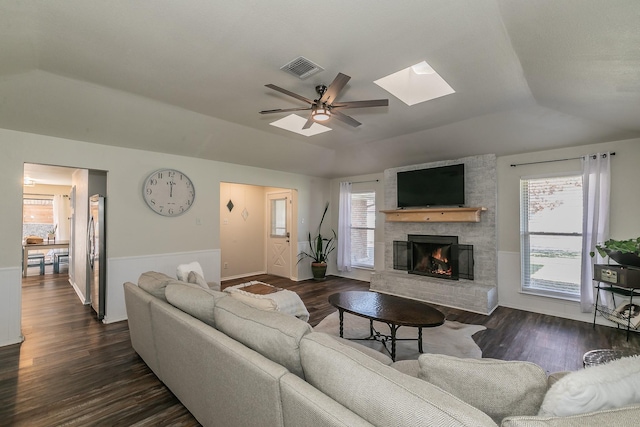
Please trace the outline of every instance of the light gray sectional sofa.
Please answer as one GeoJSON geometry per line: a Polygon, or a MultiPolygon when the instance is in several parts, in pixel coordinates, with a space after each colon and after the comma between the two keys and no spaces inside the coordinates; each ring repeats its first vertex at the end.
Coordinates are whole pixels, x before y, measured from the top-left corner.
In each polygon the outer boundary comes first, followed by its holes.
{"type": "MultiPolygon", "coordinates": [[[[420,361],[392,362],[390,358],[358,344],[314,331],[306,322],[280,312],[259,310],[233,298],[228,294],[181,282],[159,273],[148,272],[142,275],[137,284],[124,283],[125,296],[132,346],[157,376],[178,398],[203,426],[269,427],[274,426],[316,427],[323,426],[498,426],[574,426],[629,425],[640,417],[640,407],[636,406],[570,417],[542,417],[536,415],[547,387],[544,371],[532,364],[511,387],[529,398],[523,403],[513,399],[519,411],[530,411],[526,417],[492,410],[493,403],[477,403],[486,413],[446,391],[446,377],[438,383],[436,365],[446,369],[453,367],[467,376],[463,359],[423,355],[420,361]]],[[[485,398],[497,395],[485,387],[476,391],[485,398]]],[[[462,397],[474,388],[468,385],[454,393],[462,397]]],[[[493,369],[490,361],[468,361],[489,365],[472,369],[493,369]]],[[[523,372],[518,365],[516,371],[523,372]]]]}

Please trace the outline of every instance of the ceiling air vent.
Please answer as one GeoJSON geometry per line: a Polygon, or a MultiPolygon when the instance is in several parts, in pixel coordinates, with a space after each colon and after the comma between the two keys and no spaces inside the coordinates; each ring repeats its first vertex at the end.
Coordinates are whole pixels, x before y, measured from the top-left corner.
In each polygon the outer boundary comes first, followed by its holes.
{"type": "Polygon", "coordinates": [[[288,63],[281,67],[281,71],[282,70],[286,71],[295,75],[302,79],[306,78],[316,73],[324,70],[323,68],[309,60],[301,56],[288,63]]]}

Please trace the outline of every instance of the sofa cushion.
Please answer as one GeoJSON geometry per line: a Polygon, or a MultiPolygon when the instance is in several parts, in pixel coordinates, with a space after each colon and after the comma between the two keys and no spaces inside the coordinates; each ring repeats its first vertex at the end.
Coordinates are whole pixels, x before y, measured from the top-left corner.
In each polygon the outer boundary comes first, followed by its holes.
{"type": "Polygon", "coordinates": [[[594,427],[613,426],[617,427],[628,426],[635,426],[640,418],[640,406],[632,406],[623,408],[594,412],[586,414],[563,417],[523,416],[505,418],[500,427],[594,427]]]}
{"type": "Polygon", "coordinates": [[[149,272],[142,273],[138,280],[138,286],[142,289],[156,297],[166,302],[165,289],[168,284],[177,282],[177,280],[163,273],[152,271],[147,271],[149,272]]]}
{"type": "Polygon", "coordinates": [[[187,282],[191,284],[195,284],[205,289],[210,289],[209,286],[202,275],[201,276],[198,272],[192,271],[191,270],[188,274],[187,278],[187,282]]]}
{"type": "Polygon", "coordinates": [[[418,377],[445,390],[489,415],[496,423],[500,423],[504,417],[518,415],[536,415],[547,390],[547,376],[545,371],[540,367],[530,362],[506,361],[491,359],[466,359],[436,354],[423,354],[418,359],[420,367],[418,377]]]}
{"type": "Polygon", "coordinates": [[[264,311],[247,305],[233,298],[222,298],[217,300],[214,315],[216,328],[229,336],[261,354],[271,360],[284,366],[291,372],[303,378],[303,372],[300,361],[299,344],[303,336],[312,331],[310,325],[300,319],[278,312],[264,311]]]}
{"type": "Polygon", "coordinates": [[[215,328],[214,309],[217,300],[226,296],[224,293],[202,288],[199,286],[188,283],[174,282],[167,285],[165,292],[166,298],[168,303],[215,328]]]}
{"type": "Polygon", "coordinates": [[[288,373],[280,379],[282,402],[282,411],[284,426],[307,427],[374,427],[374,425],[366,421],[342,405],[295,375],[288,373]]]}
{"type": "Polygon", "coordinates": [[[640,356],[631,356],[612,361],[602,365],[593,366],[577,371],[572,372],[559,379],[548,391],[540,409],[539,415],[548,416],[565,416],[581,414],[604,409],[618,408],[629,405],[640,404],[640,356]]]}
{"type": "Polygon", "coordinates": [[[335,339],[344,344],[350,346],[359,351],[377,360],[386,365],[392,365],[393,361],[390,356],[375,349],[364,345],[356,341],[331,335],[335,339]]]}
{"type": "Polygon", "coordinates": [[[402,360],[391,363],[391,366],[395,369],[407,375],[417,378],[419,377],[420,366],[418,360],[402,360]]]}
{"type": "Polygon", "coordinates": [[[204,277],[204,274],[200,264],[196,261],[186,264],[181,264],[177,266],[176,271],[176,275],[177,279],[184,282],[188,282],[188,276],[189,272],[193,271],[197,272],[200,276],[204,277]]]}
{"type": "Polygon", "coordinates": [[[389,366],[385,365],[324,333],[314,332],[305,336],[300,343],[302,364],[307,382],[376,426],[395,426],[399,425],[414,426],[497,426],[490,417],[452,395],[425,381],[404,374],[389,366]]]}

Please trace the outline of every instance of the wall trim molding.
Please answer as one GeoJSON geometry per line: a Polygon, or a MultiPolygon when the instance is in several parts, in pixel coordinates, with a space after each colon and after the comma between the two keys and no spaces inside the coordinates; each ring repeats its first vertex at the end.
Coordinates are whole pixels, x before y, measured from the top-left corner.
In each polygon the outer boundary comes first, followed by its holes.
{"type": "Polygon", "coordinates": [[[176,277],[176,267],[180,264],[184,264],[196,261],[200,263],[207,281],[220,282],[220,269],[221,249],[215,249],[157,254],[142,255],[127,257],[107,258],[107,297],[104,323],[111,323],[127,319],[123,286],[126,281],[136,283],[141,274],[147,271],[156,271],[166,274],[171,277],[176,277]]]}
{"type": "Polygon", "coordinates": [[[0,268],[0,287],[2,290],[2,297],[0,300],[0,346],[12,345],[20,343],[25,340],[21,330],[22,290],[22,270],[20,266],[0,268]]]}

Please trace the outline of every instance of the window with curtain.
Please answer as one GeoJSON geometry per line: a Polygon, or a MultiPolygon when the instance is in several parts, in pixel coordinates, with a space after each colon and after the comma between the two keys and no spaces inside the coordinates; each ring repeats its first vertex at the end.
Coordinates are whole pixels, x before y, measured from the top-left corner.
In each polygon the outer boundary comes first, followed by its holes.
{"type": "Polygon", "coordinates": [[[583,198],[581,175],[539,177],[521,180],[521,246],[522,288],[523,292],[572,300],[579,300],[580,296],[582,244],[583,198]]]}
{"type": "Polygon", "coordinates": [[[54,226],[54,217],[53,200],[49,198],[23,197],[23,238],[32,235],[46,238],[47,232],[54,226]]]}
{"type": "Polygon", "coordinates": [[[351,256],[352,266],[370,268],[374,268],[375,219],[376,214],[375,201],[375,192],[359,192],[351,194],[351,256]]]}

